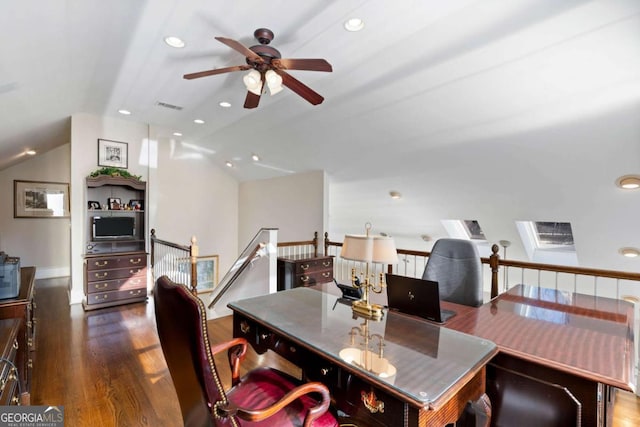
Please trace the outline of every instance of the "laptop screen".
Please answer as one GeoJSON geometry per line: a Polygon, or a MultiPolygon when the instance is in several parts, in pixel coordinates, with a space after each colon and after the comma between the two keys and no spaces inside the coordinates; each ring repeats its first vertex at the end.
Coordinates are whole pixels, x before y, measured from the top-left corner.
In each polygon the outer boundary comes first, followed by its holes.
{"type": "Polygon", "coordinates": [[[435,322],[442,323],[455,313],[449,311],[443,312],[440,307],[439,290],[438,283],[434,281],[404,276],[390,274],[386,274],[388,305],[390,310],[398,311],[402,313],[421,317],[435,322]]]}

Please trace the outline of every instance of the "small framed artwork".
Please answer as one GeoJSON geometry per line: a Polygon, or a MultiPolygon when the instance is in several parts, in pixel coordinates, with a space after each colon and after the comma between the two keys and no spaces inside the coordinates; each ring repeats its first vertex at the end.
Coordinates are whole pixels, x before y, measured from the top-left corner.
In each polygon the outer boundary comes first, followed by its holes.
{"type": "Polygon", "coordinates": [[[52,217],[61,218],[70,216],[69,193],[69,183],[53,182],[24,181],[14,180],[14,218],[50,218],[52,217]]]}
{"type": "Polygon", "coordinates": [[[198,292],[209,292],[214,289],[218,282],[218,255],[209,255],[207,256],[199,256],[197,260],[197,288],[198,292]]]}
{"type": "Polygon", "coordinates": [[[110,210],[120,210],[121,208],[121,199],[119,198],[108,198],[108,205],[110,210]]]}
{"type": "Polygon", "coordinates": [[[128,165],[128,143],[102,139],[98,139],[98,166],[114,167],[127,169],[128,165]]]}
{"type": "MultiPolygon", "coordinates": [[[[206,256],[198,256],[196,265],[197,271],[197,292],[210,292],[214,289],[218,282],[218,255],[210,255],[206,256]]],[[[180,276],[179,280],[189,283],[190,271],[190,261],[184,258],[179,260],[178,269],[178,274],[185,276],[180,276]]]]}
{"type": "Polygon", "coordinates": [[[144,210],[144,200],[136,200],[134,199],[129,201],[129,206],[131,210],[140,210],[140,211],[144,210]]]}
{"type": "Polygon", "coordinates": [[[97,201],[88,201],[88,209],[94,210],[98,210],[101,209],[100,203],[97,201]]]}

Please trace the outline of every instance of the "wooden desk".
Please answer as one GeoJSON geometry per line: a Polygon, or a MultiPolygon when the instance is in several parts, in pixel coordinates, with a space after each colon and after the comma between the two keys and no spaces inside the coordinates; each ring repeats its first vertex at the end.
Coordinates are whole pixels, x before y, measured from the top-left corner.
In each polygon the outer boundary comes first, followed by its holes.
{"type": "Polygon", "coordinates": [[[608,407],[612,394],[611,386],[630,391],[635,391],[633,329],[633,305],[625,301],[558,291],[536,287],[519,285],[479,308],[452,318],[445,327],[487,339],[497,344],[500,354],[492,360],[487,370],[487,392],[493,404],[492,420],[498,425],[538,426],[549,425],[576,425],[575,419],[559,424],[553,421],[552,417],[570,417],[571,406],[564,406],[563,399],[570,405],[573,396],[581,406],[582,427],[607,425],[608,407]]]}
{"type": "Polygon", "coordinates": [[[271,349],[302,368],[304,379],[324,382],[330,389],[337,407],[345,413],[364,421],[364,425],[391,426],[438,426],[454,422],[459,418],[467,402],[483,398],[485,385],[485,365],[497,352],[496,346],[489,341],[464,334],[407,316],[387,312],[381,321],[375,321],[353,316],[351,306],[340,303],[336,295],[308,288],[296,288],[269,295],[237,301],[229,304],[234,313],[234,336],[246,338],[259,354],[271,349]]]}

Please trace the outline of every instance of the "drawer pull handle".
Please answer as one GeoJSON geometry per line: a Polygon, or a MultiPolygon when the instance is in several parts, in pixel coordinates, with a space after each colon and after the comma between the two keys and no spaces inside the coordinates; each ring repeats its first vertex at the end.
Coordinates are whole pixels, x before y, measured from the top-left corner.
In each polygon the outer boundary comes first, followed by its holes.
{"type": "Polygon", "coordinates": [[[269,335],[268,333],[264,333],[260,335],[261,340],[267,340],[268,337],[269,339],[269,335]]]}
{"type": "Polygon", "coordinates": [[[248,323],[249,322],[243,321],[240,324],[240,329],[243,334],[247,334],[250,330],[251,329],[248,323]]]}
{"type": "Polygon", "coordinates": [[[19,403],[19,397],[17,396],[13,396],[11,399],[11,403],[14,405],[18,405],[19,403]]]}
{"type": "Polygon", "coordinates": [[[331,261],[324,261],[323,264],[324,267],[328,267],[331,266],[332,262],[331,264],[331,261]]]}
{"type": "Polygon", "coordinates": [[[384,413],[384,402],[378,400],[373,390],[368,393],[364,391],[361,392],[361,399],[365,407],[372,413],[378,413],[376,412],[384,413]]]}
{"type": "Polygon", "coordinates": [[[292,353],[296,353],[297,349],[295,348],[297,347],[291,346],[290,345],[289,350],[292,353]]]}
{"type": "Polygon", "coordinates": [[[142,259],[140,258],[136,259],[138,260],[132,259],[129,260],[130,264],[134,264],[136,265],[141,263],[142,261],[142,259]]]}
{"type": "Polygon", "coordinates": [[[94,277],[97,278],[104,278],[108,276],[108,272],[103,272],[105,273],[94,273],[94,277]]]}
{"type": "Polygon", "coordinates": [[[101,300],[99,299],[105,300],[109,297],[108,296],[107,294],[104,294],[100,295],[96,295],[95,298],[97,300],[101,300]]]}
{"type": "Polygon", "coordinates": [[[140,269],[133,269],[128,272],[132,275],[136,274],[140,272],[140,269]]]}
{"type": "Polygon", "coordinates": [[[99,261],[94,262],[94,266],[99,267],[103,267],[108,265],[109,263],[109,261],[107,260],[101,262],[99,261]]]}
{"type": "Polygon", "coordinates": [[[302,270],[306,270],[311,266],[308,264],[301,264],[300,266],[302,270]]]}
{"type": "Polygon", "coordinates": [[[129,291],[129,294],[132,295],[140,295],[142,291],[141,290],[137,290],[135,291],[129,291]]]}
{"type": "Polygon", "coordinates": [[[323,275],[322,276],[326,278],[330,277],[331,276],[331,272],[325,272],[321,274],[323,275]]]}
{"type": "Polygon", "coordinates": [[[15,340],[13,344],[13,348],[17,350],[19,347],[17,340],[15,340]]]}
{"type": "Polygon", "coordinates": [[[329,372],[329,369],[327,368],[322,368],[320,371],[320,372],[322,376],[326,376],[329,372]]]}
{"type": "Polygon", "coordinates": [[[302,282],[306,282],[309,281],[309,276],[301,276],[300,279],[302,282]]]}
{"type": "Polygon", "coordinates": [[[109,285],[105,283],[103,284],[96,284],[94,285],[96,290],[106,289],[108,286],[109,285]]]}

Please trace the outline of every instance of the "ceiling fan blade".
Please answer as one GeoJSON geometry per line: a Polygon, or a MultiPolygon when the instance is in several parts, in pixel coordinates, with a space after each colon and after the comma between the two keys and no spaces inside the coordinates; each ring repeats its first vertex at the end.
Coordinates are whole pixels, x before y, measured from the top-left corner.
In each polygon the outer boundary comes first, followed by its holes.
{"type": "Polygon", "coordinates": [[[245,99],[244,108],[250,109],[255,108],[258,106],[261,96],[253,93],[249,91],[247,91],[247,95],[245,99]]]}
{"type": "Polygon", "coordinates": [[[279,69],[290,70],[302,70],[315,71],[332,72],[332,67],[330,63],[323,59],[287,59],[284,58],[280,59],[273,59],[270,63],[279,69]]]}
{"type": "Polygon", "coordinates": [[[262,63],[265,61],[261,57],[251,50],[239,42],[235,40],[223,37],[215,37],[215,39],[219,41],[237,51],[242,54],[246,57],[250,59],[255,62],[262,63]]]}
{"type": "Polygon", "coordinates": [[[324,98],[319,94],[289,74],[282,70],[276,69],[275,68],[275,72],[280,75],[283,79],[283,85],[287,87],[312,104],[317,105],[323,102],[324,98]]]}
{"type": "Polygon", "coordinates": [[[194,79],[213,75],[220,74],[237,71],[247,70],[253,68],[248,65],[237,65],[239,66],[234,66],[222,68],[215,69],[204,71],[186,74],[182,77],[185,79],[194,79]]]}

